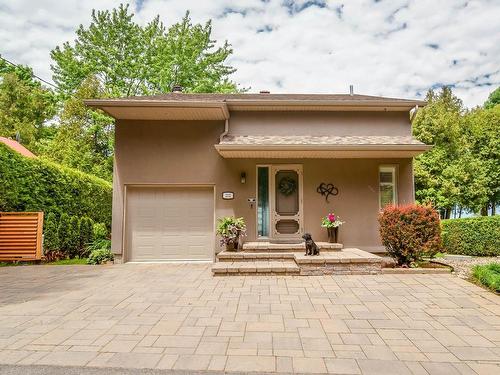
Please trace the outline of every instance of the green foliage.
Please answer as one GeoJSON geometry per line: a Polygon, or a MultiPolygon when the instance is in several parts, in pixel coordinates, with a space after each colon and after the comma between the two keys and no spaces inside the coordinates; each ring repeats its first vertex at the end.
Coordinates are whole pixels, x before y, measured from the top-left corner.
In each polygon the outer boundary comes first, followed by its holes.
{"type": "MultiPolygon", "coordinates": [[[[84,250],[88,244],[92,242],[93,240],[93,227],[94,225],[93,220],[87,217],[82,217],[80,221],[80,230],[79,245],[80,249],[84,250]]],[[[82,256],[86,256],[85,251],[83,251],[82,256]]]]}
{"type": "Polygon", "coordinates": [[[473,267],[472,274],[473,278],[479,282],[479,283],[497,293],[500,293],[500,263],[492,263],[485,265],[477,265],[473,267]]]}
{"type": "Polygon", "coordinates": [[[192,23],[188,12],[181,22],[166,29],[157,16],[143,27],[135,23],[127,5],[121,5],[111,11],[93,11],[91,23],[88,27],[80,26],[76,31],[76,39],[73,44],[68,42],[50,52],[54,63],[51,67],[54,73],[53,78],[62,93],[69,95],[75,92],[85,79],[91,76],[97,77],[104,88],[106,96],[113,97],[154,94],[168,92],[175,83],[181,85],[189,92],[222,92],[237,91],[237,85],[227,78],[236,70],[225,63],[233,51],[227,42],[215,49],[215,42],[211,38],[211,25],[210,21],[203,25],[192,23]]]}
{"type": "Polygon", "coordinates": [[[27,82],[14,73],[0,73],[0,136],[15,138],[19,135],[22,144],[36,153],[39,141],[50,134],[51,130],[45,126],[45,122],[55,114],[55,97],[51,91],[42,87],[27,82]]]}
{"type": "Polygon", "coordinates": [[[84,80],[75,93],[64,103],[57,128],[57,133],[52,140],[44,143],[40,148],[40,154],[52,161],[102,178],[111,181],[113,164],[114,140],[114,120],[99,110],[94,110],[86,106],[82,100],[89,98],[98,98],[103,96],[102,89],[98,80],[93,77],[84,80]]]}
{"type": "MultiPolygon", "coordinates": [[[[494,208],[500,200],[500,104],[488,109],[484,109],[478,108],[468,113],[466,117],[466,134],[471,152],[474,157],[475,163],[475,181],[469,186],[469,190],[480,192],[479,194],[484,195],[484,199],[480,202],[481,206],[476,205],[476,212],[488,204],[494,208]]],[[[468,197],[463,197],[465,200],[474,198],[468,197]]]]}
{"type": "Polygon", "coordinates": [[[80,254],[80,221],[78,217],[72,216],[70,219],[69,231],[68,236],[68,244],[67,253],[71,259],[75,257],[80,254]]]}
{"type": "Polygon", "coordinates": [[[491,92],[488,98],[484,104],[484,108],[489,109],[494,107],[499,104],[500,104],[500,87],[499,87],[492,92],[491,92]]]}
{"type": "Polygon", "coordinates": [[[111,223],[112,188],[110,183],[96,177],[37,158],[33,159],[23,157],[0,143],[0,211],[44,211],[46,216],[53,212],[57,217],[64,213],[71,216],[87,216],[97,222],[105,223],[109,227],[111,223]]]}
{"type": "Polygon", "coordinates": [[[106,225],[105,225],[102,223],[95,223],[93,226],[93,236],[94,240],[103,240],[108,238],[108,231],[106,225]]]}
{"type": "Polygon", "coordinates": [[[57,232],[58,234],[59,250],[63,252],[66,256],[70,256],[72,241],[70,223],[70,217],[67,213],[63,213],[60,218],[57,232]]]}
{"type": "Polygon", "coordinates": [[[439,209],[444,218],[449,218],[453,207],[457,206],[476,212],[482,211],[486,205],[497,202],[500,189],[500,163],[499,159],[500,149],[500,126],[500,108],[486,110],[479,108],[473,111],[467,112],[460,101],[449,88],[444,88],[437,94],[430,90],[427,96],[428,105],[418,112],[414,124],[414,135],[423,142],[435,146],[430,150],[417,157],[414,164],[415,174],[416,200],[422,203],[430,203],[439,209]]]}
{"type": "Polygon", "coordinates": [[[448,253],[475,256],[500,256],[500,216],[495,216],[442,220],[442,230],[443,244],[445,249],[448,253]]]}
{"type": "Polygon", "coordinates": [[[106,248],[102,247],[104,248],[98,248],[91,251],[89,257],[87,261],[88,264],[94,264],[92,265],[101,264],[108,261],[113,261],[114,257],[113,253],[108,249],[110,248],[106,248]]]}
{"type": "Polygon", "coordinates": [[[440,222],[438,213],[430,206],[411,205],[395,206],[387,205],[379,215],[378,219],[380,226],[380,233],[382,242],[390,256],[395,259],[398,265],[409,266],[416,264],[421,261],[424,256],[432,257],[441,250],[440,222]]]}
{"type": "Polygon", "coordinates": [[[46,252],[54,251],[59,249],[59,240],[57,232],[58,226],[57,218],[53,212],[51,212],[45,217],[44,230],[43,228],[44,234],[44,240],[43,245],[45,253],[46,252]]]}
{"type": "Polygon", "coordinates": [[[221,245],[237,244],[239,238],[246,235],[246,225],[242,217],[236,218],[231,216],[227,217],[219,218],[217,222],[216,233],[217,235],[221,236],[221,245]]]}

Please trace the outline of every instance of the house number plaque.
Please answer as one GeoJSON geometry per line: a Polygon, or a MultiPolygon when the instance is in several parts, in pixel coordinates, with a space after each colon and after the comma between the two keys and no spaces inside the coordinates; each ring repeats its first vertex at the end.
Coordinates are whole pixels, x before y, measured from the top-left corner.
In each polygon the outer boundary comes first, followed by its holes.
{"type": "Polygon", "coordinates": [[[234,198],[234,192],[233,192],[225,191],[227,192],[222,192],[222,199],[227,200],[233,200],[234,198]]]}

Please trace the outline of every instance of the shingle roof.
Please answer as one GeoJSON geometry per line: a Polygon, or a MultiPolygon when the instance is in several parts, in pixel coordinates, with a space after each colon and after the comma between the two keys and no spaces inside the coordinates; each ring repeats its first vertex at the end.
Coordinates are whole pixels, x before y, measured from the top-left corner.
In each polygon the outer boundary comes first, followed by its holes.
{"type": "Polygon", "coordinates": [[[147,96],[136,96],[121,98],[125,100],[150,101],[152,100],[159,101],[196,101],[219,102],[242,101],[296,101],[300,102],[307,101],[331,101],[340,102],[344,101],[349,102],[355,101],[368,102],[397,102],[402,104],[407,103],[420,103],[424,105],[424,101],[375,96],[353,94],[355,95],[346,94],[276,94],[242,93],[231,94],[219,93],[167,93],[167,94],[147,96]]]}
{"type": "Polygon", "coordinates": [[[225,135],[219,145],[264,145],[268,146],[275,145],[361,145],[415,145],[422,146],[425,144],[410,136],[296,136],[258,135],[225,135]]]}

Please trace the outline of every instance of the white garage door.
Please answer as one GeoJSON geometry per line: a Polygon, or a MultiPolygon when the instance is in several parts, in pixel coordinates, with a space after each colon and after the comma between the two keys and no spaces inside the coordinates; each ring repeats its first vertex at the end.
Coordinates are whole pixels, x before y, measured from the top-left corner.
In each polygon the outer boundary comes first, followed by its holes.
{"type": "Polygon", "coordinates": [[[212,188],[178,187],[174,188],[158,187],[127,187],[126,230],[127,241],[126,245],[128,252],[127,261],[191,260],[212,260],[214,252],[214,197],[212,188]]]}

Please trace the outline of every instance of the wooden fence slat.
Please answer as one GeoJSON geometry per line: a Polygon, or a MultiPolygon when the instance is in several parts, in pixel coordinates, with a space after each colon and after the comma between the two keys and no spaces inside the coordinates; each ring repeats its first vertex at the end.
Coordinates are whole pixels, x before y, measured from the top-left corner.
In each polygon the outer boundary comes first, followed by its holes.
{"type": "Polygon", "coordinates": [[[42,255],[43,216],[43,212],[0,212],[0,261],[10,260],[11,261],[20,261],[40,260],[42,255]]]}

